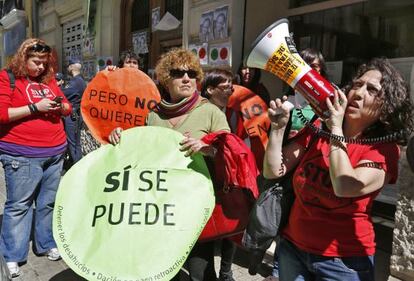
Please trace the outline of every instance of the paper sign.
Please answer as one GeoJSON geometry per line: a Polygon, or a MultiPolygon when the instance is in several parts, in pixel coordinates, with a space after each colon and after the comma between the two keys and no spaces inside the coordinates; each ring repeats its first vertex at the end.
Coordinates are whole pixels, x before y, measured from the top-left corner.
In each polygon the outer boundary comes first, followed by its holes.
{"type": "Polygon", "coordinates": [[[54,211],[53,234],[63,259],[75,272],[88,280],[169,280],[177,274],[211,215],[215,202],[213,187],[204,158],[200,154],[190,158],[184,156],[184,152],[179,151],[182,134],[166,128],[148,126],[133,128],[122,133],[121,142],[117,146],[106,145],[88,154],[69,170],[62,179],[57,193],[54,211]]]}
{"type": "Polygon", "coordinates": [[[124,129],[144,125],[147,114],[153,109],[160,100],[160,95],[156,86],[150,77],[140,70],[132,68],[122,68],[114,71],[109,71],[105,70],[98,73],[88,85],[82,97],[81,106],[81,111],[83,119],[94,137],[101,143],[108,143],[108,136],[115,127],[121,127],[124,129]]]}

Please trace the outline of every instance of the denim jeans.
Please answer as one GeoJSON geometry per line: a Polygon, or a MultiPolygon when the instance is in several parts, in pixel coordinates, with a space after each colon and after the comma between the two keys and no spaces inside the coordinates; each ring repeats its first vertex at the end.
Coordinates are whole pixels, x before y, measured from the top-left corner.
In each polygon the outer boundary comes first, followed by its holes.
{"type": "Polygon", "coordinates": [[[282,281],[297,281],[301,280],[330,281],[374,281],[374,256],[338,257],[327,257],[308,253],[297,248],[294,244],[287,240],[282,238],[278,245],[279,269],[279,279],[282,281]]]}
{"type": "Polygon", "coordinates": [[[65,117],[64,121],[65,127],[65,131],[67,136],[68,146],[69,152],[72,159],[72,163],[74,164],[79,161],[82,157],[81,145],[80,134],[80,127],[82,123],[81,115],[77,115],[77,113],[73,113],[72,115],[68,116],[65,117]]]}
{"type": "Polygon", "coordinates": [[[43,158],[34,158],[20,157],[4,154],[0,154],[0,160],[4,167],[7,193],[7,198],[5,204],[0,240],[0,251],[4,256],[7,262],[24,262],[27,258],[32,224],[34,204],[35,202],[34,241],[35,251],[39,254],[45,253],[50,249],[56,247],[52,232],[52,221],[53,211],[56,193],[60,180],[63,161],[62,154],[56,156],[43,158]]]}

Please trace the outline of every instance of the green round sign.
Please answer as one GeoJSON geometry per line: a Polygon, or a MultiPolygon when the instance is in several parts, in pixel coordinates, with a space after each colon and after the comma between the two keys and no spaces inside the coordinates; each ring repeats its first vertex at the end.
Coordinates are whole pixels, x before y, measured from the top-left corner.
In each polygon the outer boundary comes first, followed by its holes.
{"type": "Polygon", "coordinates": [[[217,48],[215,48],[211,51],[210,55],[211,59],[216,60],[217,60],[218,56],[218,52],[217,48]]]}
{"type": "Polygon", "coordinates": [[[215,201],[213,187],[207,167],[201,154],[188,158],[179,149],[183,135],[173,130],[157,127],[139,127],[123,131],[120,145],[106,145],[87,155],[69,170],[62,179],[57,194],[54,212],[53,234],[63,259],[75,272],[88,280],[170,280],[179,271],[208,220],[214,207],[215,201]]]}

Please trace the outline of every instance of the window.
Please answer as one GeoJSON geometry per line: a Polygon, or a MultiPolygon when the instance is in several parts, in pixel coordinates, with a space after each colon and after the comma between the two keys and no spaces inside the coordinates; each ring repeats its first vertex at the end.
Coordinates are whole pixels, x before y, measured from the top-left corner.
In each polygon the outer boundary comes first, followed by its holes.
{"type": "Polygon", "coordinates": [[[131,31],[135,31],[143,29],[149,28],[150,24],[150,17],[149,0],[135,0],[133,4],[131,16],[131,31]]]}
{"type": "Polygon", "coordinates": [[[291,8],[295,8],[307,5],[314,4],[319,2],[328,1],[326,0],[290,0],[289,3],[289,7],[291,8]]]}
{"type": "Polygon", "coordinates": [[[182,20],[183,18],[183,0],[166,0],[165,3],[165,10],[172,14],[174,16],[179,20],[182,20]]]}
{"type": "Polygon", "coordinates": [[[298,50],[311,47],[321,51],[327,61],[343,61],[342,82],[349,82],[356,67],[361,63],[373,57],[384,56],[389,58],[414,57],[414,36],[411,32],[414,28],[414,5],[413,1],[397,2],[401,4],[378,0],[368,0],[370,1],[357,4],[296,16],[289,18],[290,24],[290,29],[294,34],[294,39],[298,50]]]}

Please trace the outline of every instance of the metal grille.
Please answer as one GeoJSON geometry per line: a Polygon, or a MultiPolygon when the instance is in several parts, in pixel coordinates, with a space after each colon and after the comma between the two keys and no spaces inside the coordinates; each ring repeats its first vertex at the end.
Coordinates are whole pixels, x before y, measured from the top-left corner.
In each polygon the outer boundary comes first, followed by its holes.
{"type": "Polygon", "coordinates": [[[149,4],[149,0],[135,0],[133,6],[132,10],[131,27],[131,31],[135,31],[147,28],[149,28],[150,24],[150,15],[149,4]]]}
{"type": "Polygon", "coordinates": [[[83,17],[74,20],[63,24],[62,33],[63,40],[62,44],[63,50],[63,67],[65,70],[69,59],[75,59],[82,60],[82,46],[85,26],[83,17]]]}
{"type": "Polygon", "coordinates": [[[183,18],[183,0],[166,0],[165,3],[166,11],[167,11],[173,15],[179,20],[182,20],[183,18]]]}

